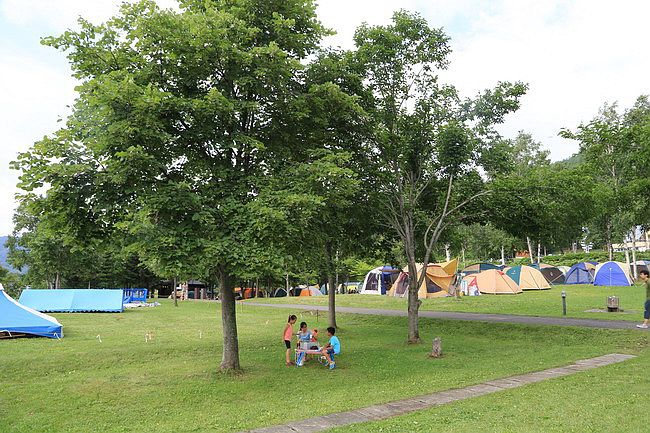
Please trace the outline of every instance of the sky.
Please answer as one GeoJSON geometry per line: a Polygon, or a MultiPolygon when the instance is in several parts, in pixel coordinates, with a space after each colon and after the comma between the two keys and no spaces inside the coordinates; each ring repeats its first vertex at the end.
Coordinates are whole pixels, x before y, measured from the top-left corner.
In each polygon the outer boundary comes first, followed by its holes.
{"type": "MultiPolygon", "coordinates": [[[[471,96],[502,81],[525,81],[530,87],[519,111],[509,116],[499,130],[506,137],[514,137],[519,130],[527,131],[549,151],[553,160],[565,159],[578,151],[577,143],[558,137],[559,129],[574,128],[582,122],[588,122],[605,102],[618,102],[620,107],[629,107],[640,94],[650,94],[650,56],[647,49],[647,31],[650,3],[642,0],[537,0],[320,0],[318,10],[321,21],[338,33],[326,39],[325,44],[345,48],[353,48],[352,38],[355,29],[360,23],[386,24],[396,9],[418,11],[435,27],[442,27],[451,38],[450,68],[441,73],[441,79],[456,86],[463,96],[471,96]]],[[[40,45],[40,38],[75,28],[78,16],[100,23],[116,12],[120,2],[115,0],[0,0],[0,236],[11,233],[18,173],[11,171],[8,164],[42,137],[55,131],[68,112],[75,97],[74,84],[64,53],[40,45]]],[[[162,7],[173,7],[175,0],[157,0],[162,7]]]]}

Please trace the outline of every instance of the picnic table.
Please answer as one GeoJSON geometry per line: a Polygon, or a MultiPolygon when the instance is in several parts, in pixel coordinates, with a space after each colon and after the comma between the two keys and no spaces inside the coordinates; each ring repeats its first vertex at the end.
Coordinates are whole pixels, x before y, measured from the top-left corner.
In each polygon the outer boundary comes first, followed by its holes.
{"type": "Polygon", "coordinates": [[[298,365],[298,360],[299,354],[310,355],[321,355],[322,348],[318,344],[318,342],[301,342],[295,350],[295,360],[298,365]],[[312,349],[315,345],[318,349],[312,349]]]}

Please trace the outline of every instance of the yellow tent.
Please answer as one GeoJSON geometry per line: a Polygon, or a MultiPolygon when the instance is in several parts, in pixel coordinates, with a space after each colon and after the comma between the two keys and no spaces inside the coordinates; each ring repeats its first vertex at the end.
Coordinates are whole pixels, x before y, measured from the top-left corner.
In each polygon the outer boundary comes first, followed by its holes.
{"type": "MultiPolygon", "coordinates": [[[[419,289],[418,294],[418,299],[444,297],[450,295],[450,290],[453,286],[459,261],[455,259],[448,262],[437,264],[428,264],[426,271],[426,275],[419,289]]],[[[407,297],[410,278],[408,271],[408,267],[405,267],[400,274],[392,286],[388,293],[389,296],[400,297],[407,297]]],[[[418,278],[422,275],[423,264],[417,264],[417,272],[418,278]]]]}
{"type": "Polygon", "coordinates": [[[467,282],[470,293],[475,286],[481,294],[515,294],[522,293],[521,289],[509,276],[498,270],[489,270],[467,276],[463,280],[467,282]]]}

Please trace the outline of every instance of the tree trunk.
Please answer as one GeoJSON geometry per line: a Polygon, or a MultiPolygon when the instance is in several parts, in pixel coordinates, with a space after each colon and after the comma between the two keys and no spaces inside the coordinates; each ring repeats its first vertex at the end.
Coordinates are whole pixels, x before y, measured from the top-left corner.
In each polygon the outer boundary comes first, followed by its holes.
{"type": "Polygon", "coordinates": [[[611,221],[608,221],[607,224],[606,235],[607,241],[607,245],[609,261],[613,261],[613,250],[611,236],[612,238],[612,225],[611,221]]]}
{"type": "Polygon", "coordinates": [[[635,282],[638,278],[638,271],[636,261],[636,228],[635,226],[632,230],[632,261],[633,275],[635,282]]]}
{"type": "Polygon", "coordinates": [[[178,303],[176,289],[177,282],[176,278],[173,279],[172,296],[174,301],[174,305],[177,307],[178,307],[178,303]]]}
{"type": "Polygon", "coordinates": [[[465,249],[466,248],[462,247],[461,251],[462,257],[462,261],[464,267],[466,262],[465,259],[465,249]]]}
{"type": "Polygon", "coordinates": [[[417,270],[414,259],[409,261],[408,270],[409,268],[409,282],[408,305],[408,343],[413,344],[420,343],[419,328],[419,309],[421,302],[418,298],[418,290],[419,292],[417,270]]]}
{"type": "Polygon", "coordinates": [[[534,262],[534,257],[531,240],[530,241],[530,237],[527,236],[526,238],[529,252],[531,264],[535,263],[534,262]]]}
{"type": "Polygon", "coordinates": [[[502,244],[501,249],[501,263],[504,267],[505,265],[505,248],[502,244]]]}
{"type": "Polygon", "coordinates": [[[55,281],[55,289],[60,289],[60,274],[57,270],[55,281]]]}
{"type": "Polygon", "coordinates": [[[448,263],[451,259],[450,246],[449,244],[445,244],[444,246],[445,248],[446,260],[448,263]]]}
{"type": "Polygon", "coordinates": [[[334,285],[335,283],[335,278],[331,273],[328,277],[328,286],[329,284],[328,293],[328,318],[329,326],[336,328],[337,327],[336,320],[336,313],[335,308],[336,298],[335,300],[336,290],[334,285]]]}
{"type": "Polygon", "coordinates": [[[328,300],[328,316],[329,326],[336,327],[336,308],[335,310],[336,297],[335,277],[336,267],[335,258],[332,245],[329,241],[324,244],[325,252],[324,250],[327,268],[328,300]]]}
{"type": "Polygon", "coordinates": [[[537,258],[536,262],[539,264],[541,261],[541,244],[538,240],[537,249],[537,258]]]}
{"type": "Polygon", "coordinates": [[[219,270],[219,278],[221,290],[221,310],[223,333],[223,348],[222,359],[220,367],[221,371],[235,371],[240,370],[240,365],[238,349],[238,341],[236,317],[236,305],[235,296],[231,283],[230,276],[224,268],[219,270]]]}

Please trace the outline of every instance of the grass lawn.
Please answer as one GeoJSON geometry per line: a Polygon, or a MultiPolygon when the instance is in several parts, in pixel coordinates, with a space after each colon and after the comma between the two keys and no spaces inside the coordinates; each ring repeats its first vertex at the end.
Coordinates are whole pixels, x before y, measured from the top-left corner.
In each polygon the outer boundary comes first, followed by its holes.
{"type": "Polygon", "coordinates": [[[650,356],[646,350],[645,354],[636,359],[571,376],[564,377],[501,392],[497,394],[454,403],[378,422],[366,423],[330,430],[333,433],[357,433],[378,432],[387,433],[418,432],[427,433],[432,431],[453,433],[498,432],[526,433],[551,432],[648,432],[649,428],[647,416],[648,406],[648,372],[650,368],[650,356]]]}
{"type": "MultiPolygon", "coordinates": [[[[227,432],[283,423],[304,418],[482,382],[491,379],[564,365],[579,359],[617,352],[642,354],[642,359],[616,367],[618,385],[631,389],[648,370],[647,334],[641,332],[458,322],[422,319],[422,335],[426,342],[441,335],[446,356],[438,361],[427,358],[428,344],[409,346],[405,344],[406,318],[340,315],[339,322],[343,353],[334,372],[314,363],[303,368],[284,367],[281,334],[287,317],[284,311],[243,305],[238,308],[240,345],[244,374],[232,376],[217,373],[221,346],[219,304],[184,302],[177,308],[165,300],[161,307],[117,314],[57,314],[66,335],[61,341],[46,339],[1,340],[0,432],[227,432]],[[154,342],[144,343],[145,332],[154,331],[154,342]]],[[[597,372],[586,372],[571,379],[584,386],[585,394],[573,403],[574,412],[565,411],[569,421],[587,411],[603,417],[603,406],[590,404],[596,390],[590,383],[597,372]]],[[[490,409],[482,408],[466,421],[476,429],[485,427],[482,417],[501,417],[490,409]]],[[[487,407],[502,410],[502,394],[487,397],[487,407]]],[[[529,412],[513,412],[508,422],[526,421],[529,412]]],[[[544,392],[571,393],[562,381],[544,392]]],[[[615,402],[624,397],[623,390],[607,388],[615,402]]],[[[302,317],[312,327],[325,328],[325,322],[316,323],[313,316],[302,317]]],[[[534,397],[532,407],[553,404],[534,397]]]]}
{"type": "MultiPolygon", "coordinates": [[[[641,323],[643,316],[643,305],[645,301],[645,289],[639,285],[628,287],[599,287],[588,285],[565,285],[555,286],[551,290],[535,291],[527,291],[518,295],[486,295],[475,297],[423,299],[421,310],[509,314],[537,316],[562,316],[561,290],[567,291],[567,317],[612,320],[627,320],[641,323]],[[585,312],[594,309],[605,309],[607,296],[618,296],[623,313],[585,312]]],[[[374,295],[337,295],[337,305],[342,306],[407,310],[406,299],[374,295]]],[[[253,299],[245,302],[283,303],[317,305],[327,305],[327,296],[317,297],[296,297],[253,299]]]]}

